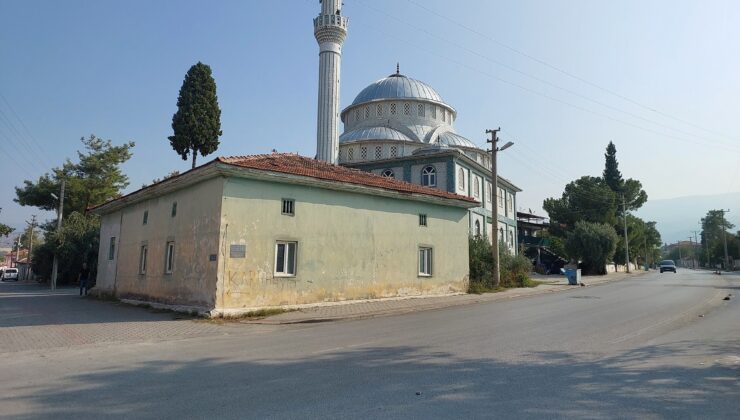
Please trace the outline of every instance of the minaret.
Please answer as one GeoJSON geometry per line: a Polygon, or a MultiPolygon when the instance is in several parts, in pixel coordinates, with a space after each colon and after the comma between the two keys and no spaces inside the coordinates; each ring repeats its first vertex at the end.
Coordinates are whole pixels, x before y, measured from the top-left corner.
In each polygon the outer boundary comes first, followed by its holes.
{"type": "Polygon", "coordinates": [[[317,136],[317,159],[333,164],[338,164],[339,110],[341,49],[347,34],[347,28],[348,18],[341,16],[342,0],[320,0],[321,6],[321,14],[314,19],[314,34],[320,48],[317,136]]]}

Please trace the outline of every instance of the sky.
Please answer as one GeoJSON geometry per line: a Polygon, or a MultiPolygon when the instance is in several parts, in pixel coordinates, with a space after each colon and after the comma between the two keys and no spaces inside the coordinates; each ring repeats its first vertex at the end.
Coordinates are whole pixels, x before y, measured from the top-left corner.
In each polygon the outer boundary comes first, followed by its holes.
{"type": "MultiPolygon", "coordinates": [[[[457,110],[456,132],[484,146],[486,129],[502,127],[501,138],[516,144],[499,155],[499,173],[519,186],[518,208],[540,212],[543,199],[560,196],[566,183],[584,175],[601,175],[607,142],[615,142],[622,176],[641,180],[650,200],[740,191],[740,137],[736,124],[740,107],[740,1],[595,1],[345,0],[343,14],[349,17],[349,33],[343,49],[341,107],[346,107],[365,86],[394,72],[398,61],[402,73],[431,85],[457,110]]],[[[41,220],[52,219],[54,214],[14,203],[15,189],[26,179],[34,180],[81,149],[80,137],[93,134],[117,144],[134,140],[133,158],[122,166],[130,181],[127,193],[172,171],[190,168],[171,148],[168,141],[179,88],[189,67],[199,61],[211,66],[217,84],[223,134],[217,153],[199,159],[200,164],[217,156],[269,153],[273,149],[313,156],[315,152],[318,47],[312,33],[312,20],[321,9],[317,0],[261,1],[78,1],[0,0],[0,208],[0,221],[19,229],[35,213],[41,220]]]]}

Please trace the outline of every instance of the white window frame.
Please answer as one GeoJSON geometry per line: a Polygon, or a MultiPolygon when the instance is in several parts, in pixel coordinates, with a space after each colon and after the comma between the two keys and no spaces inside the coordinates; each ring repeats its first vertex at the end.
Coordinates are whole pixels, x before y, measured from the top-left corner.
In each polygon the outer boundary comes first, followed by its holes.
{"type": "Polygon", "coordinates": [[[419,255],[418,264],[418,276],[431,277],[433,274],[433,248],[429,247],[421,246],[420,245],[418,255],[419,255]]]}
{"type": "Polygon", "coordinates": [[[486,200],[488,203],[492,203],[492,184],[486,182],[486,200]]]}
{"type": "Polygon", "coordinates": [[[433,166],[427,166],[422,169],[421,178],[421,184],[424,186],[433,187],[437,187],[436,176],[436,168],[433,166]],[[425,183],[425,176],[427,179],[427,183],[425,183]]]}
{"type": "Polygon", "coordinates": [[[148,245],[142,245],[140,248],[139,272],[139,274],[143,275],[146,274],[147,263],[148,245]]]}
{"type": "Polygon", "coordinates": [[[385,169],[380,175],[386,178],[395,178],[395,175],[393,170],[391,169],[385,169]]]}
{"type": "Polygon", "coordinates": [[[474,177],[473,190],[474,188],[474,196],[477,198],[481,197],[480,196],[480,182],[478,177],[474,177]]]}
{"type": "Polygon", "coordinates": [[[458,189],[464,191],[465,187],[465,172],[463,168],[459,168],[458,171],[458,189]]]}
{"type": "Polygon", "coordinates": [[[175,242],[173,241],[169,241],[166,243],[165,264],[165,274],[172,274],[174,266],[175,242]]]}
{"type": "Polygon", "coordinates": [[[297,270],[297,255],[298,241],[276,241],[275,252],[275,260],[274,273],[275,277],[295,277],[297,270]],[[279,249],[282,245],[284,247],[282,264],[283,268],[283,271],[278,271],[278,267],[279,249]],[[293,247],[292,262],[292,274],[289,270],[290,264],[290,253],[289,251],[291,246],[293,247]]]}

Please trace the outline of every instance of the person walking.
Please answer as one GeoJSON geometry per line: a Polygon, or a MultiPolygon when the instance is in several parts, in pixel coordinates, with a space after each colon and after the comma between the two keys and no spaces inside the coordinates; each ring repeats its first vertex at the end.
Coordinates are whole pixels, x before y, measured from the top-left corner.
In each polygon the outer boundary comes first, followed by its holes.
{"type": "Polygon", "coordinates": [[[87,295],[90,271],[88,268],[87,263],[83,262],[82,267],[78,276],[78,279],[80,287],[80,296],[87,295]]]}

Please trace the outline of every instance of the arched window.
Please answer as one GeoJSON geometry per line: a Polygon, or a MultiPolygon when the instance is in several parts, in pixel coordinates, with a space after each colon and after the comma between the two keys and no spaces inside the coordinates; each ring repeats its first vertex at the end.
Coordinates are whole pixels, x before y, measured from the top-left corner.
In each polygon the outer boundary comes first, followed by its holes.
{"type": "Polygon", "coordinates": [[[391,103],[390,106],[390,114],[392,115],[396,115],[396,103],[391,103]]]}
{"type": "Polygon", "coordinates": [[[463,190],[465,189],[465,175],[463,167],[458,170],[458,189],[463,190]]]}
{"type": "Polygon", "coordinates": [[[377,104],[376,111],[376,113],[378,117],[382,117],[383,113],[383,109],[382,104],[377,104]]]}
{"type": "Polygon", "coordinates": [[[407,102],[405,103],[404,104],[404,115],[411,115],[411,104],[407,102]]]}
{"type": "Polygon", "coordinates": [[[425,116],[425,109],[424,104],[418,104],[418,116],[423,117],[425,116]]]}
{"type": "Polygon", "coordinates": [[[382,157],[382,146],[376,146],[375,149],[375,159],[381,159],[382,157]]]}
{"type": "Polygon", "coordinates": [[[474,191],[474,195],[476,198],[480,197],[480,190],[479,179],[476,177],[474,177],[474,183],[473,187],[474,191]]]}
{"type": "Polygon", "coordinates": [[[395,178],[394,173],[392,169],[385,169],[381,174],[381,176],[388,178],[395,178]]]}
{"type": "Polygon", "coordinates": [[[422,185],[427,186],[433,187],[437,185],[436,182],[436,169],[432,166],[426,166],[422,171],[421,177],[421,181],[422,185]]]}
{"type": "Polygon", "coordinates": [[[476,220],[474,226],[475,226],[474,233],[476,237],[480,237],[481,233],[481,229],[480,222],[479,220],[476,220]]]}
{"type": "Polygon", "coordinates": [[[369,112],[370,114],[369,108],[370,107],[366,106],[364,108],[364,118],[367,119],[369,118],[369,112]]]}

